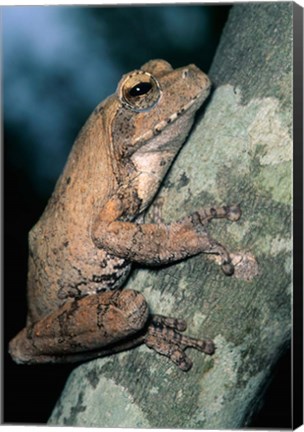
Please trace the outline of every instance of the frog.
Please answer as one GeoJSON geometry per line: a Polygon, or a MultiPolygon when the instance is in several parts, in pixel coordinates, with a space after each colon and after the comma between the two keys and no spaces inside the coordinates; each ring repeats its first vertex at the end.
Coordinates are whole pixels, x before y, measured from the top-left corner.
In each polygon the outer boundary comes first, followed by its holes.
{"type": "Polygon", "coordinates": [[[29,233],[27,298],[28,306],[26,325],[9,343],[9,353],[17,364],[61,363],[80,362],[116,353],[143,345],[168,358],[181,370],[188,371],[192,366],[192,360],[186,352],[186,348],[193,348],[211,356],[215,351],[214,341],[207,337],[195,338],[185,334],[186,324],[184,319],[150,313],[148,303],[141,292],[123,288],[134,264],[155,267],[171,264],[202,253],[216,255],[223,272],[230,277],[235,269],[229,251],[208,233],[207,226],[212,219],[221,218],[235,222],[241,217],[240,205],[201,208],[177,221],[166,223],[161,221],[145,223],[145,215],[158,192],[169,169],[191,130],[197,112],[210,94],[211,82],[208,76],[194,64],[175,68],[165,60],[155,59],[121,77],[116,92],[97,105],[77,136],[60,177],[41,217],[29,233]]]}

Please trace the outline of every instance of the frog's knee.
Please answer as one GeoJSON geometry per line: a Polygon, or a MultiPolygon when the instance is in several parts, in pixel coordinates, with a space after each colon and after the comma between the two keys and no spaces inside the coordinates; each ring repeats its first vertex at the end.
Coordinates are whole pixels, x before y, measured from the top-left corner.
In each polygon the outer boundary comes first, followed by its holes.
{"type": "Polygon", "coordinates": [[[143,295],[137,291],[131,290],[125,290],[121,292],[118,300],[117,305],[120,309],[124,311],[124,314],[130,326],[136,330],[140,330],[145,324],[148,318],[149,312],[147,303],[143,295]]]}
{"type": "Polygon", "coordinates": [[[21,330],[9,343],[9,353],[16,364],[23,364],[30,363],[33,355],[33,347],[30,340],[26,336],[26,329],[21,330]]]}

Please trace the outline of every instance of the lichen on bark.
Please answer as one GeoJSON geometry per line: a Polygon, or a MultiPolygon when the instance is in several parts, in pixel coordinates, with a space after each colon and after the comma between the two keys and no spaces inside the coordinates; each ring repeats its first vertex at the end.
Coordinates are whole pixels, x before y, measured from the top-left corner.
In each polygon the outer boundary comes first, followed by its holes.
{"type": "Polygon", "coordinates": [[[210,226],[210,233],[234,252],[252,253],[258,260],[258,273],[252,281],[225,276],[215,263],[202,256],[197,256],[180,263],[160,269],[144,269],[136,271],[126,285],[144,294],[153,312],[185,318],[188,323],[188,333],[196,337],[211,336],[216,344],[216,353],[211,357],[189,349],[194,366],[190,372],[185,373],[177,369],[167,358],[161,357],[143,346],[128,352],[83,364],[73,371],[50,419],[48,424],[109,427],[210,428],[234,428],[246,426],[260,400],[261,392],[268,380],[272,367],[290,339],[291,317],[291,217],[292,99],[292,3],[287,3],[246,4],[232,7],[210,74],[216,87],[204,113],[198,120],[189,140],[180,153],[156,200],[156,204],[161,202],[162,216],[166,221],[175,220],[203,206],[218,204],[241,203],[243,213],[240,222],[214,221],[210,226]]]}

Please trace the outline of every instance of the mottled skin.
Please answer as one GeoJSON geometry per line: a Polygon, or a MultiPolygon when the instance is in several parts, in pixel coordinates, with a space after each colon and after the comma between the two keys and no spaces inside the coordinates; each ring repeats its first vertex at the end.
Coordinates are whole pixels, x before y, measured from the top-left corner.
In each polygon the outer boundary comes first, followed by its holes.
{"type": "Polygon", "coordinates": [[[214,217],[223,217],[236,221],[241,214],[238,206],[198,211],[180,221],[169,224],[143,224],[143,213],[153,199],[167,171],[191,128],[195,113],[209,94],[210,82],[207,76],[193,65],[173,70],[169,64],[161,59],[147,62],[141,69],[122,77],[116,93],[97,106],[78,136],[53,194],[42,216],[29,235],[28,314],[26,327],[10,342],[9,350],[14,360],[19,363],[65,362],[83,360],[120,351],[142,343],[169,357],[183,370],[191,368],[191,361],[183,351],[188,347],[193,347],[211,355],[215,348],[210,339],[199,340],[179,334],[187,327],[183,320],[149,315],[146,301],[140,293],[130,290],[120,290],[134,262],[150,265],[161,265],[203,252],[218,254],[225,273],[231,274],[233,270],[229,254],[223,246],[211,239],[206,230],[207,223],[214,217]]]}

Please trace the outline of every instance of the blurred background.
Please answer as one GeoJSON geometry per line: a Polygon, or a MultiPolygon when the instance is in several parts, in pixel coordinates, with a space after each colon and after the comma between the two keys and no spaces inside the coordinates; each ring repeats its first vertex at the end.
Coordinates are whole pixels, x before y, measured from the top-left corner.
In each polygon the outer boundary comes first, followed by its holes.
{"type": "MultiPolygon", "coordinates": [[[[4,381],[2,415],[2,421],[6,423],[46,423],[68,376],[74,366],[60,365],[22,366],[14,364],[7,353],[7,343],[25,324],[26,310],[27,233],[39,218],[54,187],[77,133],[95,106],[106,97],[114,92],[121,75],[154,58],[164,58],[176,68],[193,62],[207,73],[210,66],[230,9],[229,5],[143,6],[129,7],[98,7],[50,6],[2,7],[3,41],[3,115],[4,205],[4,284],[3,296],[4,327],[3,350],[4,362],[3,377],[4,381]]],[[[274,372],[274,378],[267,392],[264,406],[252,423],[252,427],[287,427],[290,423],[290,407],[285,399],[290,393],[290,352],[280,362],[274,372]]]]}

